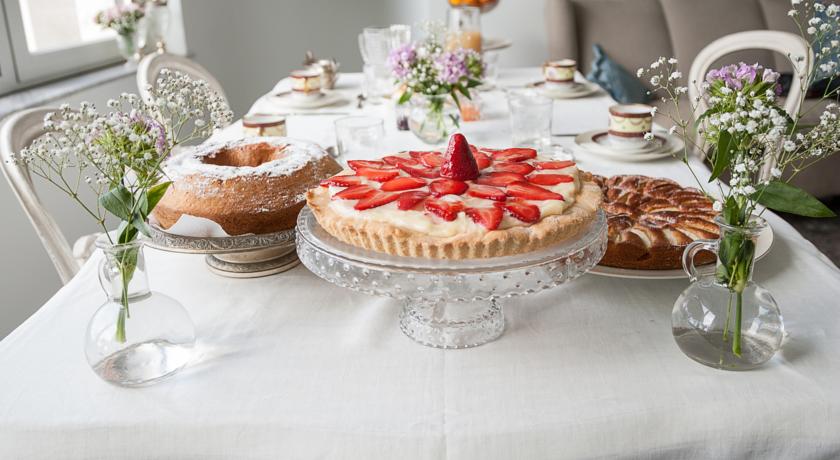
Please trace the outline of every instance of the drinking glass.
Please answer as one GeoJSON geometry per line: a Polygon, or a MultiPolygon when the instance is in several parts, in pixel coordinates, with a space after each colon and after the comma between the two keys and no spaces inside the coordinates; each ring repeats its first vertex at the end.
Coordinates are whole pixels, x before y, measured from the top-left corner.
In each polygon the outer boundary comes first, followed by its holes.
{"type": "Polygon", "coordinates": [[[477,52],[481,52],[481,34],[480,11],[479,7],[465,7],[450,8],[448,19],[448,30],[449,34],[448,49],[464,48],[471,49],[477,52]]]}
{"type": "Polygon", "coordinates": [[[335,121],[336,142],[338,155],[347,158],[370,158],[380,152],[381,143],[385,133],[383,119],[369,116],[349,116],[340,118],[335,121]]]}
{"type": "Polygon", "coordinates": [[[534,148],[541,151],[551,144],[551,128],[553,108],[553,100],[544,96],[534,89],[519,89],[508,91],[508,104],[510,112],[512,142],[514,146],[534,148]]]}

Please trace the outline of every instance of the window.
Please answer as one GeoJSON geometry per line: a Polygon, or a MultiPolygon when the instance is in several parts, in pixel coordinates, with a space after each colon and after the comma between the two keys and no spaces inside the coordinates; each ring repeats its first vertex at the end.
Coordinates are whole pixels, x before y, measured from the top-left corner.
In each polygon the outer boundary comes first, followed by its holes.
{"type": "Polygon", "coordinates": [[[119,56],[112,31],[102,29],[93,22],[94,15],[100,10],[114,5],[114,0],[0,0],[0,48],[0,94],[39,82],[59,77],[119,60],[119,56]]]}

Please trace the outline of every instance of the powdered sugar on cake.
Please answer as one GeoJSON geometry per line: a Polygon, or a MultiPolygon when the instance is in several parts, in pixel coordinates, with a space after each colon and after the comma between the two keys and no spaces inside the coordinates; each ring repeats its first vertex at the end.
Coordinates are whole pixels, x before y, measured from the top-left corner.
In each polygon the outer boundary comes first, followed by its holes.
{"type": "Polygon", "coordinates": [[[174,156],[167,161],[164,170],[170,179],[175,180],[188,176],[199,176],[209,179],[227,180],[240,177],[259,176],[278,177],[291,175],[313,161],[323,158],[327,154],[320,146],[314,143],[297,139],[284,137],[252,137],[232,141],[209,143],[194,147],[187,151],[174,156]],[[219,152],[262,143],[267,144],[282,150],[278,152],[280,157],[254,166],[236,166],[208,163],[207,158],[214,158],[219,152]]]}

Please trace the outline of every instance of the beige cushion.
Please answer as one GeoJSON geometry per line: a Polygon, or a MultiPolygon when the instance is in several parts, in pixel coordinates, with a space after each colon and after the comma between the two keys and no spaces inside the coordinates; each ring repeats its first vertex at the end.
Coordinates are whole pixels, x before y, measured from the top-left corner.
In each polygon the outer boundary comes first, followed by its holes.
{"type": "MultiPolygon", "coordinates": [[[[679,61],[680,70],[686,77],[694,59],[703,48],[713,41],[723,36],[742,31],[766,29],[763,13],[757,0],[660,0],[667,23],[675,56],[679,61]]],[[[725,56],[713,64],[713,68],[741,61],[751,64],[757,62],[763,65],[773,67],[775,63],[772,52],[763,50],[747,50],[725,56]]]]}
{"type": "Polygon", "coordinates": [[[570,0],[577,28],[579,69],[586,74],[590,69],[593,56],[592,45],[599,44],[610,57],[633,74],[640,67],[646,66],[661,56],[672,56],[672,50],[664,16],[657,0],[570,0]]]}

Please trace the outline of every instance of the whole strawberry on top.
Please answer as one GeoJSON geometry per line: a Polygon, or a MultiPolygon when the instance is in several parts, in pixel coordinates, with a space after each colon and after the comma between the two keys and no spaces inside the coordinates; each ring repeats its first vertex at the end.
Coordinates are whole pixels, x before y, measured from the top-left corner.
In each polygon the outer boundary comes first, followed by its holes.
{"type": "Polygon", "coordinates": [[[464,181],[477,179],[479,175],[479,169],[475,159],[471,151],[470,146],[463,134],[459,133],[455,133],[450,138],[449,144],[444,156],[443,162],[440,168],[440,176],[446,178],[464,181]]]}

